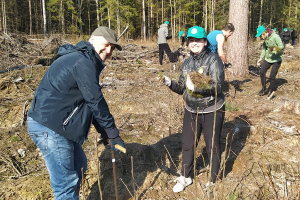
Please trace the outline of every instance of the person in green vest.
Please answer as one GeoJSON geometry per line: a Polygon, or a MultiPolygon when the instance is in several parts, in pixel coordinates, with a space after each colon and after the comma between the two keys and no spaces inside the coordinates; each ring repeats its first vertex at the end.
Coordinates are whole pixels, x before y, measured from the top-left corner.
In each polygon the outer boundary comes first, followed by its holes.
{"type": "Polygon", "coordinates": [[[255,37],[260,37],[263,41],[264,39],[263,48],[260,57],[260,58],[257,62],[258,67],[261,63],[260,75],[262,87],[261,92],[260,90],[258,94],[261,96],[269,94],[269,96],[274,94],[273,91],[274,93],[276,89],[275,82],[275,78],[281,65],[282,59],[282,54],[284,47],[284,46],[281,39],[279,35],[274,32],[273,29],[267,28],[266,28],[262,25],[257,28],[257,33],[255,37]],[[272,70],[271,70],[269,79],[270,83],[270,85],[268,89],[266,87],[266,73],[269,68],[272,66],[272,70]]]}

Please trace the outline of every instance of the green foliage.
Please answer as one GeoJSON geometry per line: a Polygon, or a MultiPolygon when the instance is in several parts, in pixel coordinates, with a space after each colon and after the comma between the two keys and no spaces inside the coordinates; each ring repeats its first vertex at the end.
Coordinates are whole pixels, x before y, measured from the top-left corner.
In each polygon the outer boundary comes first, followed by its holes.
{"type": "Polygon", "coordinates": [[[229,200],[239,200],[238,195],[239,194],[234,193],[233,192],[229,198],[229,200]]]}
{"type": "Polygon", "coordinates": [[[225,110],[228,111],[237,111],[240,109],[238,107],[230,102],[226,101],[225,104],[225,110]]]}
{"type": "Polygon", "coordinates": [[[19,142],[20,140],[18,136],[13,135],[11,139],[12,142],[19,142]]]}

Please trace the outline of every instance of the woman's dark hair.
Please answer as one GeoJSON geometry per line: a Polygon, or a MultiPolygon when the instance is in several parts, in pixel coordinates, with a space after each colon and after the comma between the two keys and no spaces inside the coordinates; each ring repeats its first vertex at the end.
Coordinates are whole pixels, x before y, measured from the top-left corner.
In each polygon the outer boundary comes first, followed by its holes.
{"type": "Polygon", "coordinates": [[[228,23],[224,26],[223,30],[228,31],[229,30],[233,32],[235,29],[234,25],[232,23],[228,23]]]}

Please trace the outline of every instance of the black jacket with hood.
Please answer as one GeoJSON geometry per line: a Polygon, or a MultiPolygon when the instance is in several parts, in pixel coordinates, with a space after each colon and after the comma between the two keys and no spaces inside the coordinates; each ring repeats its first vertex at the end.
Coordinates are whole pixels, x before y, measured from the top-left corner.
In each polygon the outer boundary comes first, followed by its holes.
{"type": "Polygon", "coordinates": [[[186,103],[186,109],[194,113],[198,112],[202,113],[206,113],[213,112],[215,103],[215,86],[217,86],[217,109],[221,108],[224,103],[224,96],[222,92],[223,85],[224,79],[224,68],[223,63],[217,54],[212,53],[207,47],[199,54],[193,54],[191,51],[191,56],[185,60],[182,66],[182,71],[180,76],[178,82],[172,80],[170,88],[173,91],[181,95],[183,94],[183,98],[186,103]],[[201,71],[204,75],[211,76],[213,82],[210,86],[211,89],[201,89],[196,87],[194,94],[199,94],[203,97],[192,95],[187,91],[186,86],[186,75],[194,71],[201,71]]]}
{"type": "Polygon", "coordinates": [[[99,83],[99,77],[101,72],[105,67],[104,63],[96,52],[94,48],[89,42],[81,41],[74,47],[70,45],[60,49],[58,53],[58,58],[54,61],[45,74],[35,93],[28,115],[36,121],[68,139],[80,144],[83,144],[88,134],[92,122],[99,133],[103,133],[104,137],[114,138],[118,136],[119,132],[115,125],[114,119],[110,112],[107,104],[103,96],[99,83]]]}

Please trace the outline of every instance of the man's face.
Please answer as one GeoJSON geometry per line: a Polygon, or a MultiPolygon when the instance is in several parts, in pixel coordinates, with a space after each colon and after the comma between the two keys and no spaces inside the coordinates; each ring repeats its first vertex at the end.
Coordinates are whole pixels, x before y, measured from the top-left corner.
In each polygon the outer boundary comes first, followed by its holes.
{"type": "Polygon", "coordinates": [[[96,51],[99,55],[102,60],[104,61],[109,58],[112,54],[113,50],[115,49],[115,45],[110,43],[102,36],[92,36],[92,37],[90,41],[93,45],[96,51]]]}
{"type": "Polygon", "coordinates": [[[190,37],[189,40],[189,47],[192,52],[196,54],[199,54],[203,49],[205,45],[206,47],[207,42],[208,41],[202,38],[201,39],[195,38],[190,37]]]}

